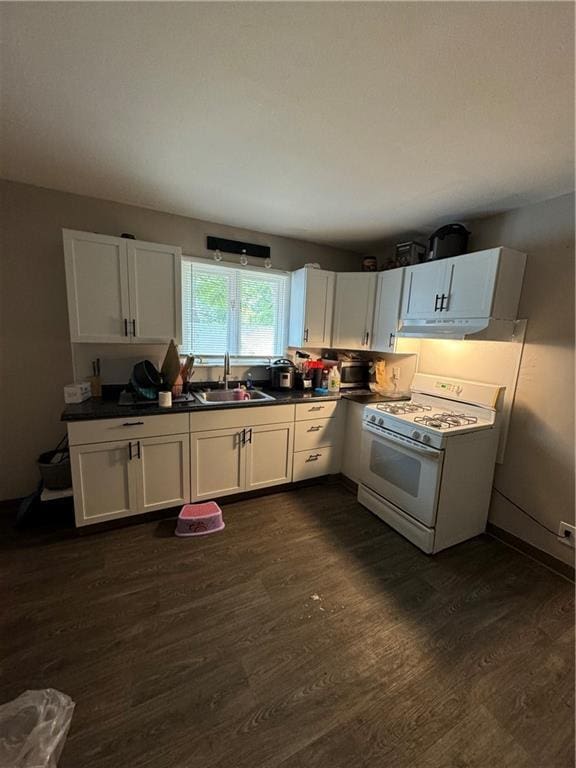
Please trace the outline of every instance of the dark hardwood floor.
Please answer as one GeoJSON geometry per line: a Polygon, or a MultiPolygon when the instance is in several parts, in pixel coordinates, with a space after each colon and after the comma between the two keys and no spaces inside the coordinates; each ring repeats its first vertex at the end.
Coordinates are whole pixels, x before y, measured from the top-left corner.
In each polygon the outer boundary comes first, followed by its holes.
{"type": "Polygon", "coordinates": [[[65,529],[16,532],[4,521],[0,554],[1,601],[1,701],[9,700],[28,688],[56,687],[70,695],[77,705],[60,766],[66,768],[569,768],[574,766],[574,585],[498,542],[484,536],[429,558],[357,504],[351,492],[333,482],[224,505],[225,531],[199,539],[176,539],[172,519],[79,536],[65,529]]]}

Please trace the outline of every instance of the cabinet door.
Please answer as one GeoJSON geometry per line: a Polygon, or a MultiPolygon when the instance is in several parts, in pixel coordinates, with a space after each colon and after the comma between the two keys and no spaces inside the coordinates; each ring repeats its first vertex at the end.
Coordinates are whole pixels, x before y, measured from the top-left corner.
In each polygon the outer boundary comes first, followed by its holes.
{"type": "Polygon", "coordinates": [[[333,313],[334,291],[335,274],[324,270],[306,269],[306,285],[303,341],[305,346],[316,347],[324,347],[331,345],[331,332],[333,313]]]}
{"type": "Polygon", "coordinates": [[[336,348],[353,349],[370,349],[370,336],[372,331],[377,273],[338,273],[336,281],[332,346],[336,348]]]}
{"type": "Polygon", "coordinates": [[[140,510],[138,504],[136,461],[130,459],[129,443],[124,441],[72,447],[70,451],[76,523],[79,526],[137,514],[140,510]]]}
{"type": "Polygon", "coordinates": [[[291,482],[292,478],[293,444],[293,432],[294,426],[292,422],[288,423],[259,426],[248,429],[245,449],[247,453],[246,484],[246,491],[291,482]]]}
{"type": "Polygon", "coordinates": [[[430,318],[438,316],[440,296],[443,292],[446,269],[444,261],[426,263],[405,268],[402,314],[402,318],[430,318]]]}
{"type": "Polygon", "coordinates": [[[238,429],[224,429],[205,432],[192,433],[191,438],[191,499],[196,500],[204,500],[211,499],[244,491],[245,483],[246,451],[241,438],[242,431],[238,429]]]}
{"type": "Polygon", "coordinates": [[[402,291],[404,276],[404,268],[385,271],[379,273],[371,349],[384,352],[394,351],[401,307],[402,291]]]}
{"type": "Polygon", "coordinates": [[[126,242],[120,239],[97,234],[63,230],[70,333],[72,342],[130,343],[128,323],[130,317],[126,242]]]}
{"type": "Polygon", "coordinates": [[[361,478],[361,454],[363,413],[364,407],[362,404],[351,401],[346,401],[346,414],[345,433],[346,437],[343,448],[342,465],[341,470],[344,475],[359,484],[361,478]]]}
{"type": "Polygon", "coordinates": [[[443,302],[442,317],[465,318],[479,318],[491,316],[492,303],[498,266],[499,250],[495,249],[481,254],[472,254],[446,259],[444,263],[446,268],[445,285],[442,292],[446,297],[443,302]]]}
{"type": "Polygon", "coordinates": [[[138,476],[139,509],[142,513],[182,505],[190,501],[190,439],[188,434],[146,438],[131,444],[136,457],[135,464],[138,476]]]}
{"type": "Polygon", "coordinates": [[[181,249],[177,247],[128,240],[127,245],[130,294],[130,329],[133,341],[137,343],[164,343],[174,339],[176,343],[181,343],[181,249]]]}

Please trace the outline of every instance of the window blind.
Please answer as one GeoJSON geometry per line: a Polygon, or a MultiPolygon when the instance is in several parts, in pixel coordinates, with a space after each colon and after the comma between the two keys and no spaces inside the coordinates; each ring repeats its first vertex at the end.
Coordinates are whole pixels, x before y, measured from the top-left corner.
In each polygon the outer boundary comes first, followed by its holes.
{"type": "Polygon", "coordinates": [[[182,267],[183,309],[183,351],[206,357],[221,357],[227,351],[235,357],[271,357],[283,354],[286,346],[289,275],[184,260],[182,267]]]}

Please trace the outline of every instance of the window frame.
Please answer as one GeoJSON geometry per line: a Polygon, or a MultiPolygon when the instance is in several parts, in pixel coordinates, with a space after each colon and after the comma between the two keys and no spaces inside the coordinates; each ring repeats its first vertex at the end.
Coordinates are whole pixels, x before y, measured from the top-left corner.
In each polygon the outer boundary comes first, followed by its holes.
{"type": "MultiPolygon", "coordinates": [[[[231,354],[230,359],[232,365],[268,365],[273,360],[285,355],[288,343],[291,281],[291,272],[287,270],[268,269],[250,264],[243,266],[236,261],[224,260],[217,262],[210,258],[200,257],[182,254],[182,262],[196,263],[203,266],[222,267],[236,270],[240,272],[253,272],[257,274],[282,276],[286,278],[285,289],[285,313],[282,346],[281,352],[268,356],[255,356],[231,354]]],[[[221,366],[224,362],[224,356],[220,354],[211,355],[201,353],[197,354],[192,350],[183,349],[184,335],[182,328],[182,337],[181,354],[195,354],[195,367],[202,367],[221,366]]],[[[238,319],[239,307],[232,313],[231,326],[236,330],[239,324],[238,319]]],[[[182,286],[182,321],[184,325],[184,315],[187,310],[185,293],[182,286]]],[[[184,270],[182,270],[182,283],[183,281],[184,270]]]]}

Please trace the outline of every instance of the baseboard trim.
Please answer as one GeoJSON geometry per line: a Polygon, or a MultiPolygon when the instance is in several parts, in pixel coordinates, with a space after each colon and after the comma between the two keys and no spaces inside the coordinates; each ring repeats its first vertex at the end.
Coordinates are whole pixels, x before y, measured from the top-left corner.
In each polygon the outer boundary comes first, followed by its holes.
{"type": "Polygon", "coordinates": [[[487,524],[487,533],[500,541],[543,565],[557,574],[573,582],[575,581],[575,568],[544,551],[537,548],[525,541],[503,529],[489,522],[487,524]]]}

